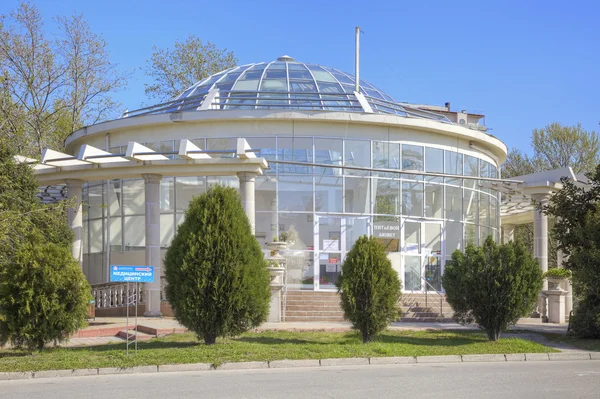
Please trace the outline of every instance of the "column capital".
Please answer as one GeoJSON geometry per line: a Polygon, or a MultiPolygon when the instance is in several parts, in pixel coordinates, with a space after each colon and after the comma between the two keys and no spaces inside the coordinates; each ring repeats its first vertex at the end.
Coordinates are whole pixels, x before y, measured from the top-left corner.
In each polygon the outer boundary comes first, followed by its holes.
{"type": "Polygon", "coordinates": [[[141,175],[145,182],[146,183],[160,183],[161,179],[162,179],[162,175],[156,174],[143,174],[141,175]]]}
{"type": "Polygon", "coordinates": [[[66,179],[65,182],[66,183],[68,187],[79,188],[81,188],[85,182],[84,180],[76,179],[66,179]]]}
{"type": "Polygon", "coordinates": [[[547,202],[550,198],[552,194],[548,193],[536,193],[530,195],[533,200],[540,203],[547,202]]]}
{"type": "Polygon", "coordinates": [[[255,179],[258,175],[257,173],[249,172],[239,172],[237,174],[240,181],[254,181],[255,179]]]}

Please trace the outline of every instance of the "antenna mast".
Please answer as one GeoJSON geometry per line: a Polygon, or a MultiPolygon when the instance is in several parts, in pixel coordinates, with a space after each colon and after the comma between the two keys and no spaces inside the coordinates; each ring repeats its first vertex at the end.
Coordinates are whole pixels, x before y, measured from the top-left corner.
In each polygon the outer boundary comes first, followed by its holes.
{"type": "Polygon", "coordinates": [[[359,26],[356,26],[355,31],[355,90],[358,94],[360,91],[360,82],[359,72],[360,65],[359,67],[360,61],[360,33],[361,31],[359,26]]]}

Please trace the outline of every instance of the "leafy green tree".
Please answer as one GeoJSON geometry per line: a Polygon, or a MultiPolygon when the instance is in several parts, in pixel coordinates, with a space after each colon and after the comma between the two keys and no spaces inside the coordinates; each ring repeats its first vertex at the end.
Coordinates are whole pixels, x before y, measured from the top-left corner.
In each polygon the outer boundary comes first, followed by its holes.
{"type": "Polygon", "coordinates": [[[145,93],[151,98],[157,98],[162,101],[171,100],[195,83],[211,75],[232,67],[236,66],[237,60],[232,52],[227,52],[227,49],[221,49],[209,42],[203,43],[196,35],[191,35],[184,42],[176,41],[173,48],[163,48],[153,47],[153,53],[146,66],[145,73],[155,81],[151,84],[146,84],[145,93]]]}
{"type": "Polygon", "coordinates": [[[558,247],[567,257],[564,266],[572,272],[572,281],[575,296],[578,300],[574,310],[574,316],[571,324],[573,333],[581,337],[600,338],[600,168],[600,164],[590,178],[589,187],[583,187],[567,179],[561,179],[563,188],[553,195],[548,204],[541,208],[549,215],[554,217],[559,221],[553,226],[552,233],[558,240],[558,247]]]}
{"type": "Polygon", "coordinates": [[[251,232],[250,225],[241,205],[240,198],[235,189],[216,186],[204,194],[193,199],[187,211],[184,222],[179,226],[165,258],[165,275],[168,283],[166,294],[178,321],[192,331],[208,345],[215,343],[217,337],[236,335],[255,327],[265,321],[268,314],[270,298],[270,276],[260,246],[251,232]]]}
{"type": "Polygon", "coordinates": [[[492,238],[488,237],[482,246],[467,245],[464,253],[458,250],[452,254],[452,258],[446,265],[442,281],[448,302],[455,312],[454,319],[461,324],[476,322],[486,333],[490,341],[497,341],[503,331],[534,310],[539,293],[542,287],[542,276],[537,262],[522,244],[513,242],[503,245],[497,245],[492,238]]]}
{"type": "MultiPolygon", "coordinates": [[[[534,154],[530,156],[516,148],[511,149],[505,162],[502,167],[502,177],[509,178],[548,170],[571,167],[575,173],[588,173],[594,170],[595,166],[600,160],[600,141],[596,132],[583,130],[580,123],[574,126],[567,126],[554,122],[540,129],[534,129],[531,138],[531,146],[534,154]]],[[[533,254],[533,223],[517,225],[514,232],[514,239],[524,243],[533,254]]],[[[549,252],[549,267],[557,267],[556,248],[556,238],[550,236],[548,244],[549,252]]],[[[550,218],[550,225],[554,224],[554,218],[550,218]]]]}
{"type": "Polygon", "coordinates": [[[10,342],[17,347],[24,346],[30,349],[42,350],[45,344],[64,340],[83,325],[90,293],[90,288],[77,261],[72,256],[70,250],[72,235],[66,222],[66,203],[45,206],[36,198],[37,184],[30,165],[15,163],[13,149],[0,137],[0,345],[10,342]]]}
{"type": "Polygon", "coordinates": [[[401,283],[387,256],[384,248],[377,241],[375,237],[368,237],[366,235],[359,238],[355,243],[352,249],[348,254],[342,268],[342,274],[337,284],[341,299],[341,304],[345,318],[352,322],[353,328],[360,331],[364,343],[371,341],[376,334],[384,330],[390,322],[396,321],[399,315],[398,302],[401,295],[401,283]]]}
{"type": "Polygon", "coordinates": [[[46,33],[42,16],[36,6],[23,1],[18,8],[7,17],[0,17],[0,116],[6,123],[0,127],[0,133],[15,140],[11,141],[21,154],[39,158],[43,148],[62,149],[65,138],[76,129],[115,116],[119,105],[112,100],[111,94],[125,86],[129,74],[119,72],[115,63],[111,62],[106,42],[92,31],[82,15],[55,18],[56,33],[51,35],[46,33]]]}

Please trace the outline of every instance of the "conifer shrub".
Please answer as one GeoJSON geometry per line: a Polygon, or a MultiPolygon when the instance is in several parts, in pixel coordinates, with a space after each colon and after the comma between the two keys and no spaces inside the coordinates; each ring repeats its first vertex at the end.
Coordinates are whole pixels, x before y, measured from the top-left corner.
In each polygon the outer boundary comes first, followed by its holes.
{"type": "Polygon", "coordinates": [[[88,303],[91,298],[90,287],[78,263],[73,257],[69,248],[61,245],[31,239],[31,241],[21,245],[15,252],[13,261],[6,263],[0,269],[0,313],[3,317],[0,321],[0,346],[9,342],[16,347],[25,347],[30,350],[36,349],[42,351],[46,344],[65,341],[75,332],[84,326],[88,308],[88,303]]]}
{"type": "Polygon", "coordinates": [[[503,245],[497,245],[490,235],[481,247],[468,243],[464,253],[458,250],[452,254],[452,259],[446,264],[442,281],[448,301],[455,313],[453,318],[460,324],[477,323],[486,333],[490,341],[497,341],[503,331],[534,310],[542,287],[542,275],[538,263],[522,243],[511,242],[503,245]]]}
{"type": "Polygon", "coordinates": [[[259,325],[267,319],[270,301],[269,274],[260,246],[253,235],[236,189],[217,186],[191,201],[184,221],[178,228],[165,258],[165,276],[168,283],[166,294],[177,320],[209,345],[215,343],[216,338],[237,335],[259,325]]]}
{"type": "Polygon", "coordinates": [[[353,328],[359,331],[365,343],[371,341],[376,334],[384,330],[390,322],[397,321],[399,314],[398,302],[401,294],[401,283],[386,254],[385,250],[374,237],[369,238],[365,235],[359,238],[352,249],[348,254],[342,267],[342,274],[337,284],[338,292],[341,297],[341,305],[344,312],[344,317],[352,323],[353,328]]]}

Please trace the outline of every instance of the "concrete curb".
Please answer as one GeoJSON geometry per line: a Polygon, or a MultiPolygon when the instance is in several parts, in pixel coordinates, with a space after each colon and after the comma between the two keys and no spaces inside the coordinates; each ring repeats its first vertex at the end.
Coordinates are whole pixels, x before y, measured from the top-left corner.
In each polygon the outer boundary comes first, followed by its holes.
{"type": "Polygon", "coordinates": [[[461,355],[405,357],[340,358],[327,359],[273,360],[275,361],[238,362],[224,363],[218,366],[208,363],[180,364],[141,366],[126,368],[97,368],[62,370],[47,370],[31,372],[0,372],[0,381],[11,380],[33,379],[91,376],[151,373],[180,372],[221,370],[241,370],[270,369],[302,367],[334,367],[370,365],[414,364],[459,363],[486,362],[559,361],[590,360],[600,361],[600,352],[564,352],[562,353],[499,354],[461,355]]]}

